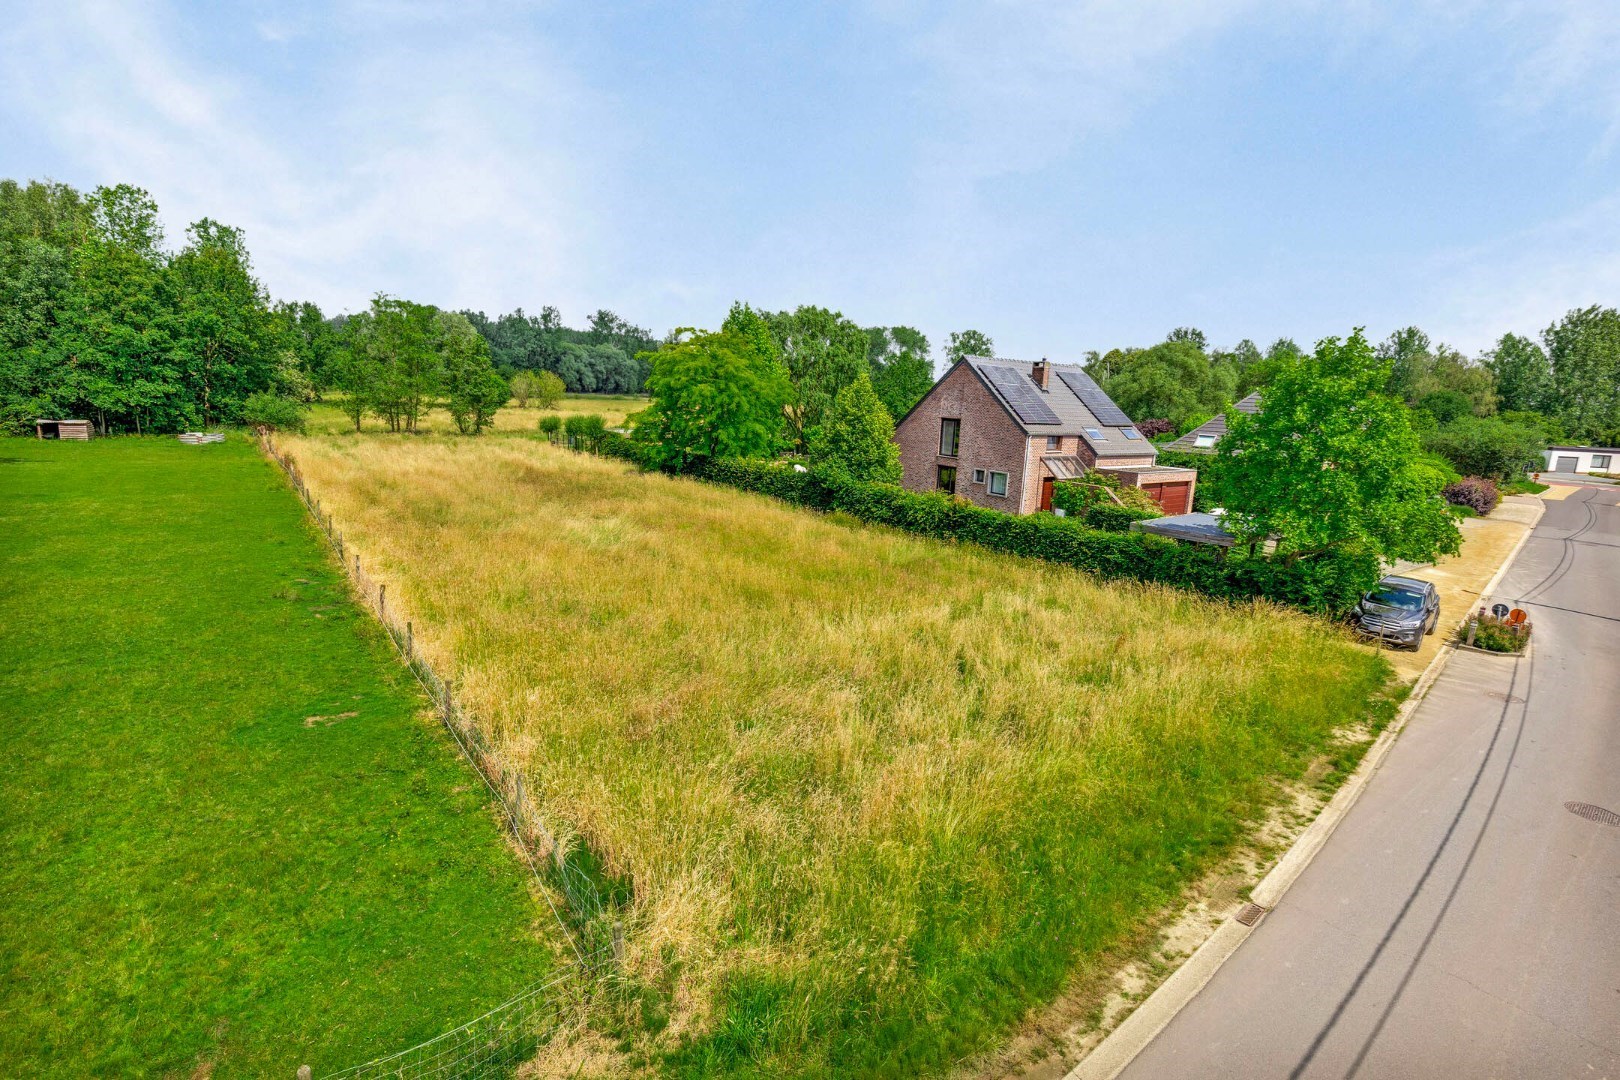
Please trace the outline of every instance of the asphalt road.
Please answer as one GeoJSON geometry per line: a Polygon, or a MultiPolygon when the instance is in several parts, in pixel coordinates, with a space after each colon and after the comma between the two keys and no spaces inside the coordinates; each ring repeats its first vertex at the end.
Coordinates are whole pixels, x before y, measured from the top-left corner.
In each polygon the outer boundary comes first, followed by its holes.
{"type": "Polygon", "coordinates": [[[1132,1080],[1295,1077],[1508,1078],[1620,1078],[1620,826],[1587,821],[1564,808],[1569,800],[1620,810],[1620,491],[1593,487],[1552,502],[1497,590],[1497,598],[1526,608],[1537,628],[1531,657],[1519,660],[1462,653],[1453,657],[1365,792],[1313,863],[1212,980],[1121,1075],[1132,1080]]]}

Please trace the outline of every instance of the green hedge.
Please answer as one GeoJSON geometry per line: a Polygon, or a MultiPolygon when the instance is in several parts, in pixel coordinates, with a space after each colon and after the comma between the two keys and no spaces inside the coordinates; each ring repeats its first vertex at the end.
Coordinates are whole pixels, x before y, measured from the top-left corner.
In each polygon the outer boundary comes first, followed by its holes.
{"type": "Polygon", "coordinates": [[[1217,549],[1138,533],[1104,531],[1048,514],[1017,516],[981,507],[936,492],[919,493],[888,485],[839,480],[777,462],[754,460],[709,461],[694,472],[703,478],[819,510],[836,510],[870,523],[891,526],[930,537],[976,543],[991,549],[1072,566],[1106,578],[1156,582],[1230,600],[1264,598],[1310,611],[1336,615],[1347,611],[1380,575],[1377,558],[1366,554],[1344,553],[1287,563],[1217,549]]]}

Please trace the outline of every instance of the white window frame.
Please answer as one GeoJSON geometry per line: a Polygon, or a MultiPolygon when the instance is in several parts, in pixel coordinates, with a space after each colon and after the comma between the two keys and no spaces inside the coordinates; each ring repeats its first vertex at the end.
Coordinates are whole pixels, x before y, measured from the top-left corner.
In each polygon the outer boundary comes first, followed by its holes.
{"type": "Polygon", "coordinates": [[[1217,436],[1213,434],[1196,434],[1194,438],[1194,448],[1213,448],[1217,440],[1217,436]]]}
{"type": "Polygon", "coordinates": [[[1595,454],[1591,456],[1588,468],[1593,471],[1605,471],[1610,470],[1612,455],[1601,455],[1595,454]]]}
{"type": "Polygon", "coordinates": [[[1047,435],[1046,440],[1047,444],[1046,448],[1050,451],[1055,450],[1061,450],[1061,445],[1062,441],[1061,436],[1047,435]]]}
{"type": "Polygon", "coordinates": [[[1140,440],[1143,436],[1133,427],[1127,427],[1121,429],[1124,438],[1128,440],[1140,440]]]}
{"type": "Polygon", "coordinates": [[[972,471],[972,482],[976,484],[984,484],[986,481],[986,471],[981,468],[977,468],[972,471]]]}
{"type": "Polygon", "coordinates": [[[987,493],[993,496],[1006,497],[1008,488],[1008,472],[990,471],[988,474],[987,493]],[[996,477],[1000,477],[1001,491],[996,490],[996,477]]]}
{"type": "Polygon", "coordinates": [[[1108,441],[1106,437],[1100,429],[1094,428],[1086,428],[1085,433],[1093,442],[1103,442],[1108,441]]]}

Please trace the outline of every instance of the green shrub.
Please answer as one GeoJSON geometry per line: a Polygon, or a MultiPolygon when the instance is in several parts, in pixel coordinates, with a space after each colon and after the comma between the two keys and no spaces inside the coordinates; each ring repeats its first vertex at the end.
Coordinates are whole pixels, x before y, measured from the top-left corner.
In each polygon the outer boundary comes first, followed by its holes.
{"type": "Polygon", "coordinates": [[[1135,507],[1100,503],[1092,506],[1084,513],[1082,521],[1091,528],[1109,531],[1128,531],[1133,522],[1152,519],[1164,516],[1162,510],[1156,507],[1152,510],[1135,507]]]}
{"type": "Polygon", "coordinates": [[[538,431],[551,442],[558,442],[563,428],[563,417],[553,414],[541,416],[538,423],[538,431]]]}
{"type": "Polygon", "coordinates": [[[268,392],[258,392],[249,396],[242,405],[241,415],[243,424],[251,428],[302,433],[305,429],[307,419],[306,407],[297,401],[268,392]]]}
{"type": "Polygon", "coordinates": [[[1547,439],[1536,429],[1491,418],[1464,417],[1444,426],[1425,438],[1425,448],[1444,457],[1464,475],[1506,479],[1542,466],[1547,439]]]}
{"type": "Polygon", "coordinates": [[[1492,615],[1484,615],[1465,621],[1457,630],[1456,641],[1467,644],[1470,627],[1473,631],[1472,646],[1489,651],[1507,653],[1517,653],[1522,651],[1531,636],[1532,626],[1529,622],[1512,625],[1492,615]]]}
{"type": "Polygon", "coordinates": [[[695,473],[704,479],[770,495],[821,511],[837,510],[869,523],[891,526],[935,538],[972,542],[991,549],[1068,565],[1107,578],[1157,582],[1231,600],[1262,598],[1316,612],[1338,614],[1349,610],[1379,576],[1378,560],[1370,554],[1345,550],[1292,561],[1276,561],[1137,533],[1105,531],[1049,514],[1017,516],[977,506],[937,492],[917,493],[890,485],[851,481],[814,472],[800,472],[785,463],[756,460],[726,459],[708,461],[695,473]]]}
{"type": "Polygon", "coordinates": [[[607,433],[604,417],[596,414],[574,414],[567,417],[562,426],[563,431],[567,438],[568,445],[578,450],[598,451],[607,433]]]}

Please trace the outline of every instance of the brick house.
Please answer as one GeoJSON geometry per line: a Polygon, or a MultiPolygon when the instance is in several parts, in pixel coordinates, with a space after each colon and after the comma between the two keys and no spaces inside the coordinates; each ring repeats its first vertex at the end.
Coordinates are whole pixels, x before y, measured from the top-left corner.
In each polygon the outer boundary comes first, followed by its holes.
{"type": "Polygon", "coordinates": [[[1197,472],[1156,466],[1157,450],[1080,366],[968,356],[954,365],[896,426],[905,488],[918,491],[944,490],[982,506],[1020,514],[1050,509],[1054,481],[1081,478],[1093,469],[1107,471],[1130,485],[1145,489],[1172,515],[1190,510],[1197,472]]]}

